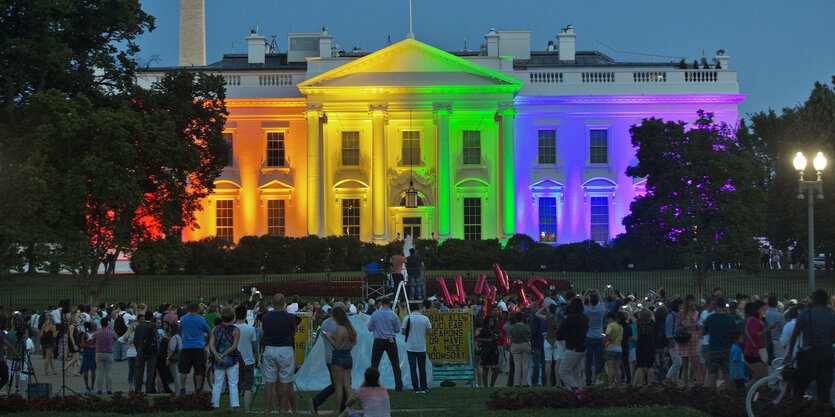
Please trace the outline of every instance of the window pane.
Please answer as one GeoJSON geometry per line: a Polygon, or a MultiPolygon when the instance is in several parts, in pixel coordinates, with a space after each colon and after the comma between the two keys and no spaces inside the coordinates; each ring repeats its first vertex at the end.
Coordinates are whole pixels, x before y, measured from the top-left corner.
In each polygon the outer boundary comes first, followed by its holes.
{"type": "Polygon", "coordinates": [[[590,202],[591,239],[595,241],[602,242],[609,240],[609,212],[608,197],[591,197],[590,202]]]}
{"type": "Polygon", "coordinates": [[[347,132],[342,132],[342,165],[347,166],[359,166],[359,131],[353,131],[347,132]]]}
{"type": "Polygon", "coordinates": [[[360,199],[342,199],[342,212],[343,234],[347,236],[359,237],[360,233],[360,199]]]}
{"type": "Polygon", "coordinates": [[[267,132],[267,167],[281,167],[285,165],[285,155],[284,132],[267,132]]]}
{"type": "Polygon", "coordinates": [[[285,236],[285,200],[268,200],[268,210],[267,214],[268,226],[268,234],[274,236],[285,236]]]}
{"type": "Polygon", "coordinates": [[[233,166],[234,157],[233,138],[233,134],[230,132],[224,132],[223,134],[223,138],[224,140],[227,144],[229,148],[229,159],[226,166],[233,166]]]}
{"type": "Polygon", "coordinates": [[[540,130],[538,133],[538,162],[541,164],[556,164],[556,130],[540,130]]]}
{"type": "Polygon", "coordinates": [[[464,198],[464,240],[481,240],[481,198],[464,198]]]}
{"type": "Polygon", "coordinates": [[[216,200],[216,236],[225,240],[231,243],[234,241],[233,232],[233,200],[216,200]]]}
{"type": "Polygon", "coordinates": [[[464,130],[462,137],[462,156],[463,164],[468,165],[481,165],[480,131],[472,131],[464,130]]]}
{"type": "Polygon", "coordinates": [[[539,215],[540,241],[545,242],[556,242],[557,232],[557,214],[556,197],[541,197],[539,200],[539,215]]]}
{"type": "Polygon", "coordinates": [[[420,165],[420,131],[402,131],[402,157],[403,165],[420,165]]]}
{"type": "Polygon", "coordinates": [[[607,147],[608,137],[608,131],[596,129],[594,130],[590,130],[590,163],[601,163],[603,164],[608,163],[608,151],[607,147]]]}

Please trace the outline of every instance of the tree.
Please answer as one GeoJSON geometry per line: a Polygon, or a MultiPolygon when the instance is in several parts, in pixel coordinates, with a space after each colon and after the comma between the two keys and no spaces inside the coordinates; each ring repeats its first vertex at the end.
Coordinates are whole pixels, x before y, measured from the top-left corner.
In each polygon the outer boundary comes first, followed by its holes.
{"type": "Polygon", "coordinates": [[[626,236],[651,247],[684,254],[693,272],[695,292],[701,296],[705,293],[704,280],[707,269],[720,265],[740,265],[750,272],[759,266],[755,231],[761,227],[761,217],[754,204],[761,196],[761,190],[757,186],[757,170],[750,153],[741,147],[732,128],[725,124],[715,125],[712,114],[699,111],[699,117],[693,128],[688,130],[684,122],[665,122],[659,119],[645,119],[630,129],[633,144],[637,149],[637,165],[626,170],[627,175],[634,177],[646,177],[647,194],[631,204],[631,214],[625,218],[626,236]]]}

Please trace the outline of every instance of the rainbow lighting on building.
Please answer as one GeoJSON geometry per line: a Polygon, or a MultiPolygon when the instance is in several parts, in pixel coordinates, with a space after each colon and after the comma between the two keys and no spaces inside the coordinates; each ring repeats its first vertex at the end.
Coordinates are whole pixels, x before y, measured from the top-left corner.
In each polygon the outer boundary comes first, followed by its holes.
{"type": "MultiPolygon", "coordinates": [[[[620,63],[597,51],[575,51],[576,34],[570,25],[543,51],[531,50],[530,31],[489,31],[482,51],[445,52],[410,37],[373,53],[337,51],[328,31],[287,34],[288,51],[274,54],[265,49],[265,38],[254,32],[248,38],[248,54],[226,54],[220,62],[186,68],[220,74],[226,79],[229,115],[224,134],[234,150],[232,161],[216,182],[216,190],[197,215],[199,227],[184,232],[184,239],[193,240],[215,235],[235,241],[246,235],[353,235],[365,241],[385,242],[409,235],[421,238],[506,239],[518,232],[554,244],[588,240],[606,241],[624,231],[622,221],[635,197],[644,193],[644,181],[626,176],[625,169],[636,162],[628,128],[648,117],[694,122],[700,109],[714,113],[716,121],[737,124],[739,95],[736,70],[728,69],[728,56],[719,50],[706,69],[679,69],[679,63],[620,63]],[[412,187],[417,193],[417,204],[407,204],[406,191],[412,187]]],[[[169,68],[151,68],[140,73],[140,82],[147,86],[169,68]]]]}

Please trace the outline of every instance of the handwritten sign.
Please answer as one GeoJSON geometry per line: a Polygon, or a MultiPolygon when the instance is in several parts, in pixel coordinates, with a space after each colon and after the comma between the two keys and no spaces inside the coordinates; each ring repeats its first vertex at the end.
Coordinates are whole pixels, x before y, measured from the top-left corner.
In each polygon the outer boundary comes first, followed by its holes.
{"type": "Polygon", "coordinates": [[[470,362],[470,350],[468,342],[471,338],[472,328],[472,317],[469,311],[463,310],[431,310],[424,313],[432,324],[433,334],[426,337],[427,357],[435,364],[454,362],[470,362]]]}
{"type": "Polygon", "coordinates": [[[311,318],[312,317],[311,313],[295,313],[295,316],[301,319],[301,320],[297,326],[294,343],[295,363],[296,366],[301,366],[304,362],[310,336],[311,318]]]}

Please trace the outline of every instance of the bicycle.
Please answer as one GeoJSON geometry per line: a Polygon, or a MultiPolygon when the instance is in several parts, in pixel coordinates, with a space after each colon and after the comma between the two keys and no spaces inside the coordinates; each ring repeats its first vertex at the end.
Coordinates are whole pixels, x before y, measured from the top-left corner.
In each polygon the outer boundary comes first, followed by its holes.
{"type": "Polygon", "coordinates": [[[746,412],[749,417],[755,417],[773,414],[773,408],[783,400],[787,393],[789,384],[783,379],[783,370],[786,366],[783,362],[785,358],[776,358],[770,363],[775,370],[772,374],[757,381],[748,391],[746,397],[746,412]]]}

